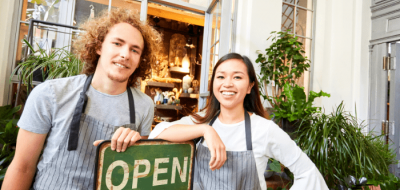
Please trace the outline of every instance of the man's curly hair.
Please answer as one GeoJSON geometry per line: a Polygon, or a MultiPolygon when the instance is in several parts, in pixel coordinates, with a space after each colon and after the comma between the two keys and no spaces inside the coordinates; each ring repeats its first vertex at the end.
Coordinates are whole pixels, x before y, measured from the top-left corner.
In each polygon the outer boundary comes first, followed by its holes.
{"type": "Polygon", "coordinates": [[[108,32],[115,24],[122,23],[128,23],[140,31],[144,40],[144,48],[142,52],[138,68],[134,72],[128,79],[128,86],[136,86],[137,77],[141,77],[143,78],[149,74],[150,66],[149,62],[154,60],[159,50],[159,47],[162,47],[161,42],[162,44],[161,36],[155,29],[146,23],[140,22],[140,16],[136,10],[118,9],[112,9],[110,12],[106,11],[102,12],[101,16],[87,21],[79,27],[86,32],[82,32],[74,45],[78,58],[85,63],[82,73],[88,75],[90,75],[94,73],[96,69],[100,55],[95,52],[101,49],[101,46],[108,32]]]}

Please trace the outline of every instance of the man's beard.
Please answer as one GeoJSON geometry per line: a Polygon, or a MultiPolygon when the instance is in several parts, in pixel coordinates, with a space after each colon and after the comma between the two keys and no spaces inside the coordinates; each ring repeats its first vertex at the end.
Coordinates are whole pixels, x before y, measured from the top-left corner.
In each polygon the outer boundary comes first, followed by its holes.
{"type": "Polygon", "coordinates": [[[122,83],[126,82],[129,78],[129,76],[127,77],[121,77],[115,76],[110,73],[108,73],[108,78],[112,80],[117,82],[122,83]]]}

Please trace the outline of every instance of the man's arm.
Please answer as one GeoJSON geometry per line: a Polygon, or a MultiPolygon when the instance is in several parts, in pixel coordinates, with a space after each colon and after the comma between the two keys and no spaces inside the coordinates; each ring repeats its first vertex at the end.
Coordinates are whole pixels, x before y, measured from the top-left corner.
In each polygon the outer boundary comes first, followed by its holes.
{"type": "Polygon", "coordinates": [[[46,138],[47,134],[39,134],[28,131],[20,128],[17,139],[16,149],[15,156],[9,167],[8,167],[2,187],[2,190],[28,190],[30,187],[34,177],[36,170],[38,160],[46,138]]]}

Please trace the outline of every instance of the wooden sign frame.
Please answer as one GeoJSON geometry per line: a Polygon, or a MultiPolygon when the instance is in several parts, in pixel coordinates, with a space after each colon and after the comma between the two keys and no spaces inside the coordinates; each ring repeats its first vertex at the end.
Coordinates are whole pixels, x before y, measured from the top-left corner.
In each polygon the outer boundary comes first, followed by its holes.
{"type": "Polygon", "coordinates": [[[156,139],[138,140],[133,146],[127,148],[126,152],[117,152],[111,150],[111,140],[104,141],[98,145],[96,154],[94,184],[92,189],[96,190],[111,189],[115,190],[134,189],[186,189],[190,190],[193,189],[194,163],[195,152],[196,146],[194,141],[189,141],[177,143],[156,139]],[[166,165],[172,165],[172,167],[167,167],[166,165]],[[166,178],[167,174],[172,174],[166,178]],[[150,183],[153,187],[148,187],[150,183]],[[145,157],[147,156],[155,156],[153,157],[145,157]],[[178,153],[183,155],[177,155],[178,153]]]}

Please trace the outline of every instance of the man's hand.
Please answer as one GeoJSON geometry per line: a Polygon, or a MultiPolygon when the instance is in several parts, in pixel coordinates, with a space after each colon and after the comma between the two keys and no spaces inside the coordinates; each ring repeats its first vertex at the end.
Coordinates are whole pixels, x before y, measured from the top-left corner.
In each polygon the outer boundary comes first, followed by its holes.
{"type": "Polygon", "coordinates": [[[204,138],[210,151],[211,156],[209,164],[211,170],[213,171],[216,169],[220,169],[225,162],[227,158],[226,155],[226,151],[224,143],[223,143],[218,134],[212,127],[207,125],[208,126],[205,126],[204,138]]]}
{"type": "MultiPolygon", "coordinates": [[[[119,127],[115,132],[111,140],[111,148],[112,150],[116,150],[118,152],[124,152],[128,146],[132,146],[135,142],[141,139],[141,137],[139,133],[129,128],[119,127]]],[[[95,147],[96,146],[102,142],[104,140],[98,140],[93,143],[95,147]]]]}

